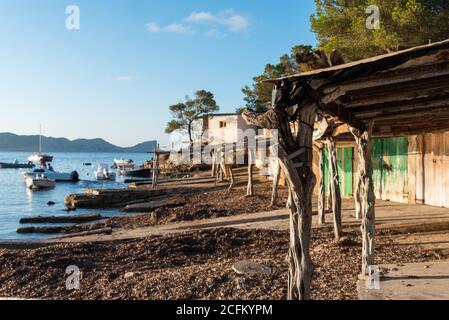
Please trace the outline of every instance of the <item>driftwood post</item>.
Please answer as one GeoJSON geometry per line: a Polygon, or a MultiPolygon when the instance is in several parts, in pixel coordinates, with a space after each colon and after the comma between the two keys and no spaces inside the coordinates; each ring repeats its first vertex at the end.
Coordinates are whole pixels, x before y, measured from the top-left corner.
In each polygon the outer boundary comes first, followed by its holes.
{"type": "Polygon", "coordinates": [[[341,206],[341,194],[339,181],[338,164],[337,152],[336,141],[332,138],[328,138],[329,158],[329,168],[331,175],[330,191],[332,200],[332,207],[334,219],[334,232],[336,241],[340,241],[339,240],[342,234],[342,229],[341,206]]]}
{"type": "Polygon", "coordinates": [[[215,177],[216,175],[216,157],[217,159],[216,152],[217,154],[215,147],[214,149],[211,153],[211,166],[212,164],[211,173],[211,177],[215,177]]]}
{"type": "Polygon", "coordinates": [[[356,179],[357,179],[356,183],[354,196],[355,204],[355,217],[358,221],[362,219],[362,200],[361,195],[363,184],[363,177],[359,175],[361,171],[360,166],[360,160],[359,162],[359,166],[357,175],[356,179]]]}
{"type": "Polygon", "coordinates": [[[273,172],[273,182],[272,191],[271,206],[275,206],[277,202],[280,177],[281,169],[278,161],[276,159],[276,164],[274,165],[273,172]]]}
{"type": "Polygon", "coordinates": [[[369,275],[369,267],[374,265],[375,231],[375,197],[373,180],[372,147],[372,134],[373,124],[372,122],[368,124],[366,131],[350,128],[351,133],[354,135],[358,149],[359,163],[358,167],[360,183],[359,192],[360,205],[362,216],[361,233],[362,231],[362,277],[369,275]]]}
{"type": "Polygon", "coordinates": [[[152,187],[154,188],[156,187],[158,183],[159,167],[159,146],[158,146],[154,149],[153,162],[153,170],[152,183],[152,187]]]}
{"type": "Polygon", "coordinates": [[[326,200],[325,187],[325,164],[324,153],[325,147],[323,143],[316,143],[316,144],[318,148],[319,158],[320,178],[319,183],[318,206],[318,223],[321,225],[325,224],[325,204],[326,200]]]}
{"type": "Polygon", "coordinates": [[[273,94],[273,108],[261,116],[250,110],[246,110],[243,115],[248,122],[267,129],[277,129],[279,134],[279,145],[271,147],[272,153],[277,155],[281,167],[286,177],[291,195],[290,224],[290,245],[288,257],[289,264],[288,283],[288,298],[292,300],[296,299],[307,300],[311,298],[310,289],[314,267],[310,255],[310,241],[312,221],[312,195],[316,180],[315,176],[312,170],[312,162],[313,154],[312,149],[314,125],[316,118],[317,105],[308,101],[300,101],[302,104],[293,118],[285,109],[298,103],[298,87],[294,84],[284,82],[279,86],[275,87],[273,94]],[[300,127],[294,135],[291,130],[290,121],[294,121],[300,127]],[[293,101],[292,96],[296,97],[293,101]]]}
{"type": "Polygon", "coordinates": [[[255,151],[253,147],[249,143],[248,145],[248,179],[247,192],[246,196],[249,197],[250,197],[254,196],[253,181],[253,164],[255,157],[254,155],[255,151]]]}

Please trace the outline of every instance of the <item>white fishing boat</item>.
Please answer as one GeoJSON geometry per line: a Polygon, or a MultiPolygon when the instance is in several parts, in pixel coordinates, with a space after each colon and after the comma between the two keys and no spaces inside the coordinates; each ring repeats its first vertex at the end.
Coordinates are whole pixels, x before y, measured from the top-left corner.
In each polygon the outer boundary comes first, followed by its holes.
{"type": "Polygon", "coordinates": [[[114,172],[110,172],[107,164],[99,164],[95,172],[94,171],[95,178],[99,181],[115,181],[116,179],[116,173],[114,172]]]}
{"type": "Polygon", "coordinates": [[[49,178],[43,174],[37,174],[33,177],[28,177],[25,179],[27,187],[30,189],[34,190],[45,189],[49,189],[55,187],[55,180],[49,178]]]}
{"type": "Polygon", "coordinates": [[[49,168],[38,168],[32,171],[23,173],[25,179],[34,177],[37,175],[44,175],[48,178],[57,182],[78,182],[79,180],[79,174],[75,171],[68,173],[54,171],[50,166],[50,170],[49,168]]]}
{"type": "Polygon", "coordinates": [[[53,156],[45,154],[42,153],[42,128],[40,129],[39,140],[39,152],[35,153],[28,157],[28,161],[35,164],[39,164],[42,162],[52,162],[53,160],[53,156]]]}
{"type": "Polygon", "coordinates": [[[130,159],[127,160],[122,158],[120,159],[114,159],[114,163],[113,167],[119,169],[134,169],[135,165],[134,161],[130,159]]]}

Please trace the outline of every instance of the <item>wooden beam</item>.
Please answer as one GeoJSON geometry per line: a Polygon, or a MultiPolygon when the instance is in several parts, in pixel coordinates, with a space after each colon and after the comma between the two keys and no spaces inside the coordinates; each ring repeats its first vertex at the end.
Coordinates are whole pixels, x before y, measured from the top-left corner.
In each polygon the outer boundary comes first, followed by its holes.
{"type": "Polygon", "coordinates": [[[389,89],[389,91],[377,92],[368,92],[358,96],[348,95],[338,101],[343,104],[349,109],[358,108],[362,108],[367,106],[387,104],[388,103],[394,103],[400,101],[408,101],[416,99],[442,96],[449,93],[449,78],[445,82],[431,83],[430,82],[417,86],[401,88],[395,87],[389,89]]]}
{"type": "Polygon", "coordinates": [[[387,87],[400,83],[403,83],[407,81],[414,81],[426,79],[433,77],[445,76],[449,75],[449,62],[444,62],[435,64],[420,66],[407,69],[400,69],[384,72],[379,72],[367,77],[360,77],[353,81],[348,81],[344,83],[336,84],[330,84],[323,89],[323,94],[330,94],[338,88],[348,93],[358,90],[363,90],[369,88],[382,86],[387,87]]]}
{"type": "Polygon", "coordinates": [[[332,102],[333,103],[324,104],[320,105],[321,110],[331,116],[336,118],[352,127],[357,129],[362,130],[365,128],[364,124],[347,109],[343,106],[339,104],[332,102]]]}

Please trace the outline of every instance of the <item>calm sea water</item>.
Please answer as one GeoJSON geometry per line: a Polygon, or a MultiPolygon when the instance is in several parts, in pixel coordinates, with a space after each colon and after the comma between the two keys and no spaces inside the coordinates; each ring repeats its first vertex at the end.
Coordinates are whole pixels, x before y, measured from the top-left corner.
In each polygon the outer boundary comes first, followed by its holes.
{"type": "MultiPolygon", "coordinates": [[[[97,164],[103,163],[112,164],[114,158],[118,158],[133,159],[136,164],[140,164],[150,159],[151,154],[129,154],[99,153],[51,153],[54,157],[53,166],[56,171],[69,172],[76,171],[79,173],[81,181],[78,183],[58,183],[54,189],[43,191],[31,191],[26,188],[25,182],[21,172],[28,171],[27,169],[0,169],[0,239],[26,239],[43,237],[38,235],[20,235],[15,232],[19,225],[19,218],[26,216],[34,216],[39,215],[48,216],[52,215],[79,214],[96,212],[100,211],[78,210],[70,213],[63,212],[64,206],[64,197],[70,194],[83,192],[86,188],[115,188],[126,187],[121,177],[115,182],[96,182],[93,173],[97,164]],[[47,206],[48,201],[56,201],[56,206],[47,206]],[[92,167],[82,166],[86,162],[92,163],[92,167]]],[[[30,153],[0,153],[0,162],[11,162],[17,159],[21,162],[25,162],[30,153]]],[[[105,216],[119,215],[120,212],[112,210],[100,212],[105,216]]]]}

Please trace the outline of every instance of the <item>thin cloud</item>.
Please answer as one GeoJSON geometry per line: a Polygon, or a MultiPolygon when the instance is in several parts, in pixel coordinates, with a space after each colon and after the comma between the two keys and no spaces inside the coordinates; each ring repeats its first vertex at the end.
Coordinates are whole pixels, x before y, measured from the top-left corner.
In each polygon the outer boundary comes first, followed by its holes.
{"type": "Polygon", "coordinates": [[[165,32],[169,33],[188,34],[194,34],[195,32],[191,27],[180,23],[175,23],[168,25],[165,27],[160,27],[156,22],[152,22],[148,24],[147,23],[147,28],[150,33],[154,33],[165,32]]]}
{"type": "Polygon", "coordinates": [[[160,27],[158,23],[154,22],[147,24],[148,33],[159,33],[163,32],[190,35],[197,33],[193,26],[201,27],[209,30],[203,30],[201,31],[204,36],[210,37],[214,37],[219,35],[223,35],[226,31],[234,33],[239,33],[247,31],[251,24],[250,18],[241,14],[236,13],[234,9],[226,9],[228,10],[221,11],[217,13],[213,13],[209,11],[197,11],[193,12],[187,17],[180,22],[170,24],[164,27],[160,27]]]}
{"type": "Polygon", "coordinates": [[[210,37],[216,37],[220,35],[220,31],[217,29],[211,29],[207,31],[204,34],[205,36],[210,37]]]}
{"type": "Polygon", "coordinates": [[[118,77],[117,78],[118,81],[127,82],[131,80],[132,78],[131,76],[127,75],[122,75],[118,77]]]}
{"type": "Polygon", "coordinates": [[[160,31],[161,30],[158,24],[154,22],[147,24],[148,31],[151,33],[156,33],[160,31]]]}
{"type": "Polygon", "coordinates": [[[195,32],[190,26],[182,25],[184,24],[175,23],[173,24],[171,24],[164,28],[164,31],[171,33],[188,34],[194,34],[195,32]]]}
{"type": "Polygon", "coordinates": [[[219,26],[224,26],[228,28],[232,32],[236,33],[245,31],[249,28],[250,24],[249,18],[240,14],[235,13],[234,9],[229,9],[216,14],[211,13],[213,12],[207,12],[203,11],[197,12],[193,12],[186,18],[184,20],[191,23],[202,24],[211,24],[219,26]]]}

